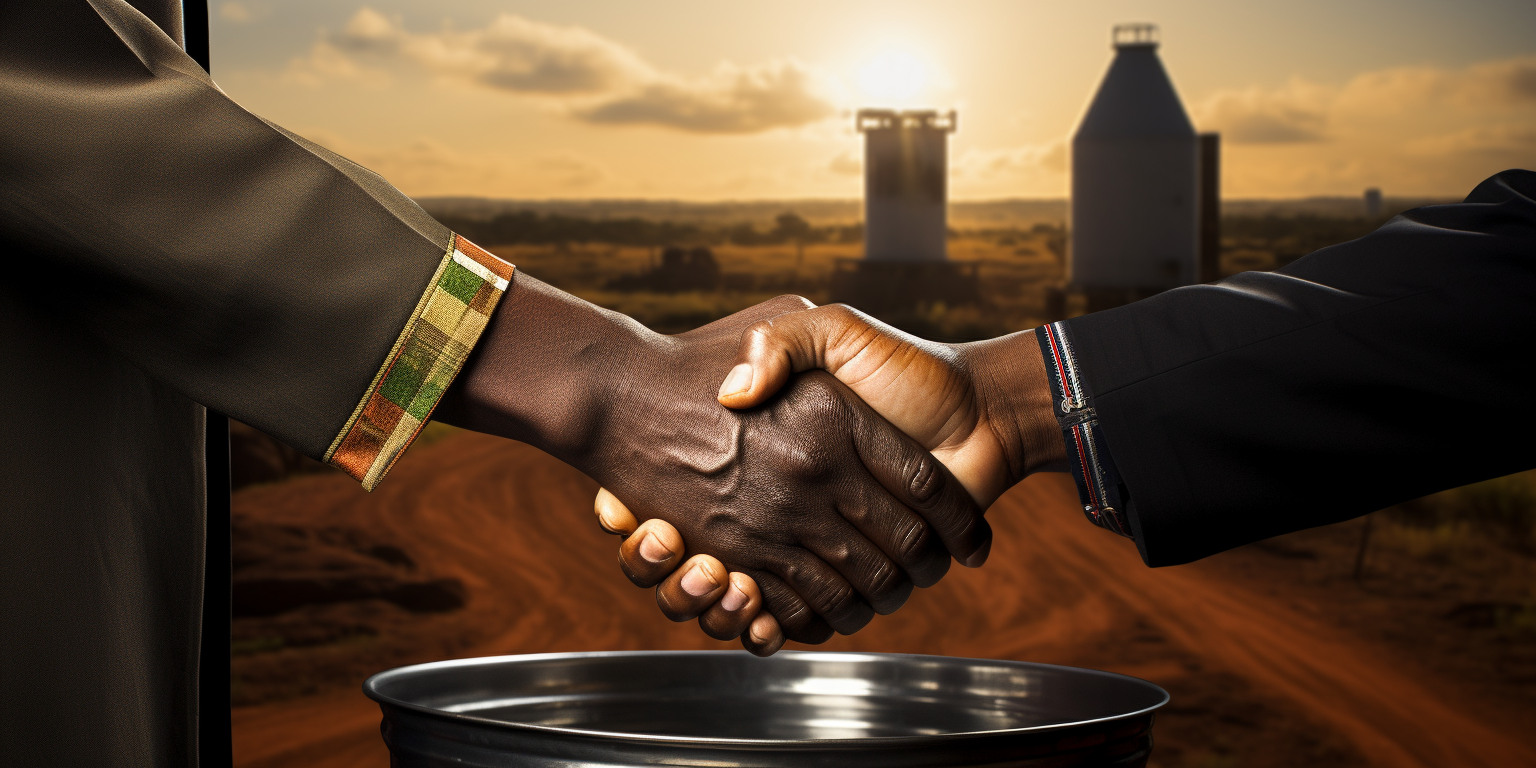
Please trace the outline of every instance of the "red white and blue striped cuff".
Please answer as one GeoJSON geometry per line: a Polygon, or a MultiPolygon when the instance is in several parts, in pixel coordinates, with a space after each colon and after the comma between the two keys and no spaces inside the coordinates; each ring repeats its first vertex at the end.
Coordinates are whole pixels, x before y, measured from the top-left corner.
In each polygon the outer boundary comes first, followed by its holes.
{"type": "Polygon", "coordinates": [[[1065,324],[1058,322],[1039,327],[1036,331],[1053,390],[1054,412],[1063,432],[1069,460],[1085,514],[1092,523],[1126,537],[1133,537],[1122,501],[1128,496],[1107,450],[1089,389],[1081,374],[1065,324]]]}

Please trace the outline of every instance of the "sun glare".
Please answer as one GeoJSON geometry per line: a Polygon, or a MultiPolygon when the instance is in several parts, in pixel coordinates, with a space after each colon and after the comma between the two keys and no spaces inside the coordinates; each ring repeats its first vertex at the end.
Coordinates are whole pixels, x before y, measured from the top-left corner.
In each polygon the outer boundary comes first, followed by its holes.
{"type": "Polygon", "coordinates": [[[874,106],[904,107],[922,92],[929,79],[928,66],[916,56],[907,52],[888,52],[872,59],[861,68],[859,74],[860,95],[874,106]]]}

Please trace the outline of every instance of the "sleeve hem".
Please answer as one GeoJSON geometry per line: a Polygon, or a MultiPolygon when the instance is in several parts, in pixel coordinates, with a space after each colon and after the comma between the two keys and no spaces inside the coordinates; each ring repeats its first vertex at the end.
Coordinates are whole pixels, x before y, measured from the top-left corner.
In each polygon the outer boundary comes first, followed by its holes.
{"type": "Polygon", "coordinates": [[[372,491],[418,434],[446,390],[461,369],[514,275],[515,267],[455,234],[449,247],[412,314],[356,408],[323,456],[324,462],[343,471],[360,482],[365,490],[372,491]]]}
{"type": "Polygon", "coordinates": [[[1046,366],[1058,423],[1062,430],[1071,469],[1085,516],[1093,524],[1125,537],[1135,539],[1123,501],[1127,496],[1114,462],[1107,449],[1093,396],[1082,373],[1064,322],[1058,322],[1037,328],[1036,335],[1046,366]]]}

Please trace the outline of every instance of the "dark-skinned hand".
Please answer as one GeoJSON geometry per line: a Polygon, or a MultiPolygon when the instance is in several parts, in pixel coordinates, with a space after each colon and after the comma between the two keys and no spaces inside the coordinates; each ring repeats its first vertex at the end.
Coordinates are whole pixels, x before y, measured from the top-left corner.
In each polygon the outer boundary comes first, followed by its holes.
{"type": "MultiPolygon", "coordinates": [[[[712,556],[727,568],[750,577],[760,589],[761,603],[792,640],[821,643],[834,631],[855,632],[874,615],[898,609],[915,586],[933,584],[947,571],[950,555],[973,565],[984,559],[991,533],[972,499],[928,451],[884,420],[829,374],[807,375],[752,409],[732,412],[717,401],[718,385],[735,361],[742,333],[750,324],[807,306],[802,300],[780,299],[679,336],[663,336],[520,274],[470,360],[434,416],[450,424],[530,442],[594,477],[642,520],[663,519],[689,541],[693,552],[712,556]]],[[[684,617],[690,607],[678,602],[671,615],[684,617]]],[[[699,585],[682,577],[678,588],[699,585]]]]}
{"type": "MultiPolygon", "coordinates": [[[[883,416],[935,453],[983,507],[1024,476],[1038,470],[1063,469],[1064,450],[1051,408],[1051,397],[1043,363],[1030,331],[972,344],[941,344],[908,335],[845,306],[833,305],[778,315],[754,324],[742,335],[736,363],[718,391],[720,403],[736,408],[752,408],[774,394],[798,371],[822,369],[834,375],[883,416]]],[[[605,530],[637,533],[620,547],[620,568],[646,570],[650,582],[663,581],[656,596],[664,611],[683,600],[712,637],[716,628],[752,627],[742,643],[764,656],[783,644],[768,614],[754,615],[755,606],[722,590],[697,597],[677,589],[689,567],[720,568],[697,554],[679,569],[685,549],[683,537],[656,519],[641,526],[620,501],[600,490],[594,507],[605,530]]],[[[741,594],[751,593],[744,574],[730,573],[718,580],[741,594]]]]}

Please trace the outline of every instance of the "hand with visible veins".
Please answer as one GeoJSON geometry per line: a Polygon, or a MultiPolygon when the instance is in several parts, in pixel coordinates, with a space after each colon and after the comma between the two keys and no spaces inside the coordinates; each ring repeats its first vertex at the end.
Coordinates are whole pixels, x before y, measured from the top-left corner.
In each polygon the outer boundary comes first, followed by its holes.
{"type": "MultiPolygon", "coordinates": [[[[593,306],[520,273],[460,375],[441,401],[433,418],[458,426],[529,442],[583,471],[624,500],[639,520],[660,519],[686,538],[694,552],[715,558],[707,567],[686,569],[657,592],[663,608],[674,618],[704,614],[706,629],[728,637],[746,615],[765,607],[787,638],[821,643],[835,631],[849,633],[903,604],[915,586],[930,586],[948,570],[951,554],[965,564],[978,565],[986,558],[991,533],[973,500],[934,456],[879,416],[830,374],[812,371],[749,410],[728,410],[717,401],[718,382],[731,370],[744,330],[754,323],[806,308],[804,300],[785,296],[684,334],[668,336],[651,332],[629,318],[593,306]],[[730,592],[726,567],[751,578],[753,595],[735,611],[711,612],[710,607],[730,592]]],[[[646,582],[647,561],[630,571],[638,583],[646,582]]],[[[646,537],[639,537],[631,553],[640,558],[646,537]]]]}
{"type": "MultiPolygon", "coordinates": [[[[783,314],[754,324],[742,336],[735,363],[717,394],[722,404],[735,409],[754,408],[786,384],[795,373],[818,368],[832,374],[881,415],[939,457],[983,509],[1024,476],[1037,471],[1066,471],[1065,447],[1052,410],[1051,392],[1044,364],[1032,331],[969,344],[944,344],[913,337],[841,304],[783,314]]],[[[657,520],[646,531],[658,560],[640,585],[650,585],[673,571],[685,550],[682,537],[657,520]]],[[[622,530],[629,511],[600,491],[597,507],[600,519],[608,530],[622,530]]],[[[761,644],[743,643],[756,652],[775,650],[769,615],[735,621],[763,631],[761,644]]],[[[643,552],[621,547],[620,564],[629,573],[643,552]]],[[[689,605],[705,615],[724,608],[701,597],[689,605]]],[[[664,605],[677,597],[658,591],[658,601],[664,605]]]]}

